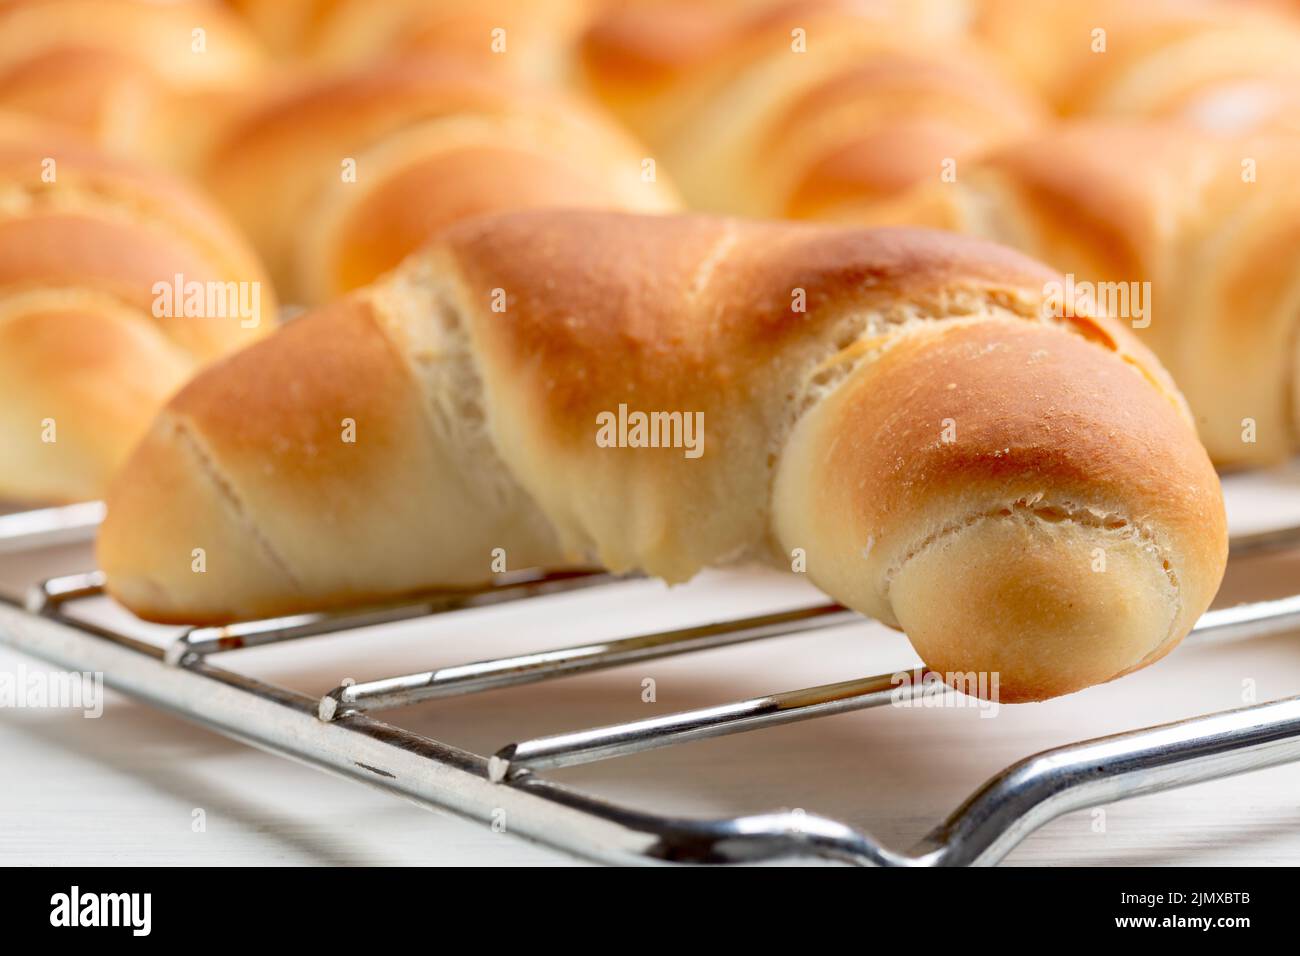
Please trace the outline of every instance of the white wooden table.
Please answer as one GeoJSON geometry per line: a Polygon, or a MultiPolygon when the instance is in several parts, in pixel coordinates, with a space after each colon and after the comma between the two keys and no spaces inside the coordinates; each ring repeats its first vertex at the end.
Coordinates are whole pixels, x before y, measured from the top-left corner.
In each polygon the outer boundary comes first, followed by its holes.
{"type": "MultiPolygon", "coordinates": [[[[549,864],[570,862],[560,854],[455,818],[434,815],[385,794],[255,750],[110,692],[102,719],[54,709],[0,709],[0,864],[549,864]],[[198,833],[193,822],[201,809],[205,825],[198,833]]],[[[864,828],[891,846],[908,847],[988,777],[1023,756],[1062,743],[1242,705],[1248,689],[1261,701],[1300,693],[1300,635],[1219,645],[1186,646],[1160,664],[1121,681],[1043,704],[1005,707],[991,720],[970,709],[877,709],[682,746],[557,772],[554,778],[626,803],[705,816],[800,806],[864,828]]],[[[817,597],[799,578],[726,572],[671,590],[647,581],[390,626],[381,631],[227,654],[221,664],[319,695],[346,677],[361,679],[813,602],[817,597]]],[[[870,622],[520,688],[443,701],[391,714],[392,721],[453,744],[489,754],[508,741],[912,666],[917,661],[903,637],[870,622]],[[642,702],[641,681],[653,676],[658,700],[642,702]]],[[[1008,864],[1300,864],[1300,763],[1066,816],[1033,836],[1010,855],[1008,864]]],[[[1228,481],[1232,521],[1241,531],[1300,521],[1300,468],[1228,481]]],[[[1300,590],[1300,554],[1233,569],[1225,593],[1227,602],[1300,590]]],[[[90,567],[87,548],[44,551],[36,561],[0,560],[0,585],[11,589],[45,575],[90,567]]],[[[43,666],[0,646],[0,672],[43,666]]]]}

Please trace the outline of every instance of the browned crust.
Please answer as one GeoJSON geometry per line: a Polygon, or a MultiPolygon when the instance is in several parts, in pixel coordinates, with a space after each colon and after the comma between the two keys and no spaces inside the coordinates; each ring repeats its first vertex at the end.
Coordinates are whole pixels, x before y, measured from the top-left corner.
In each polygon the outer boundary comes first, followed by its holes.
{"type": "MultiPolygon", "coordinates": [[[[491,289],[506,290],[511,321],[494,321],[491,313],[481,315],[481,331],[495,358],[523,375],[543,375],[547,382],[546,412],[557,425],[585,417],[622,388],[669,409],[675,396],[696,394],[710,380],[721,395],[759,377],[793,344],[821,337],[851,310],[892,312],[906,306],[942,315],[945,297],[963,287],[1000,297],[1032,314],[1054,272],[1017,252],[954,234],[908,229],[869,230],[736,221],[704,216],[638,217],[624,214],[540,211],[480,219],[452,228],[445,238],[469,287],[485,299],[491,289]],[[701,265],[726,244],[720,259],[701,288],[701,265]],[[791,292],[804,290],[807,312],[791,312],[791,292]],[[608,362],[609,355],[634,355],[635,361],[608,362]]],[[[1117,343],[1143,367],[1158,368],[1158,363],[1127,334],[1107,320],[1086,319],[1089,334],[1117,343]]]]}

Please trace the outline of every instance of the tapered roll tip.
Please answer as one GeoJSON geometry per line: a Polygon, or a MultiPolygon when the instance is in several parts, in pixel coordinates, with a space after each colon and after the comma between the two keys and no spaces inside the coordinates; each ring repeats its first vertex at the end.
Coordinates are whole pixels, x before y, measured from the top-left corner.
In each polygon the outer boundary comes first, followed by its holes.
{"type": "Polygon", "coordinates": [[[1159,659],[1185,635],[1187,616],[1180,613],[1184,596],[1170,560],[1139,528],[1087,512],[1024,507],[990,515],[941,533],[903,563],[892,579],[889,594],[899,621],[925,662],[950,685],[985,698],[1010,703],[1040,700],[1073,692],[1114,678],[1159,659]]]}

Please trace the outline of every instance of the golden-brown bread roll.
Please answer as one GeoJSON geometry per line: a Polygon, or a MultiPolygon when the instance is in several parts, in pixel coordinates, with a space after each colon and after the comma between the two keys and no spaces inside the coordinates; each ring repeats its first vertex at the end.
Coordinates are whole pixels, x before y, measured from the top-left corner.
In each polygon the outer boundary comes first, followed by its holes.
{"type": "Polygon", "coordinates": [[[541,206],[598,206],[654,212],[676,208],[676,197],[656,169],[647,178],[644,152],[609,121],[578,102],[525,89],[458,65],[404,62],[314,82],[259,109],[238,124],[209,158],[207,179],[215,195],[226,205],[263,254],[285,302],[318,303],[364,284],[396,265],[435,231],[459,219],[483,213],[541,206]]]}
{"type": "Polygon", "coordinates": [[[214,623],[488,581],[501,548],[511,569],[586,561],[681,582],[708,565],[757,558],[787,568],[804,559],[810,579],[840,602],[906,631],[927,664],[943,672],[998,671],[1002,700],[1032,700],[1069,692],[1154,662],[1183,637],[1216,592],[1227,551],[1218,479],[1195,436],[1185,406],[1157,361],[1118,324],[1084,315],[1057,318],[1042,309],[1051,271],[1007,249],[940,232],[864,230],[714,218],[543,210],[462,222],[381,282],[293,322],[271,338],[203,373],[169,404],[115,482],[97,551],[112,593],[140,616],[161,621],[214,623]]]}
{"type": "Polygon", "coordinates": [[[162,3],[139,0],[0,0],[0,108],[26,111],[48,122],[59,124],[113,152],[175,167],[187,167],[262,75],[266,64],[259,44],[237,17],[218,3],[190,0],[162,3]]]}
{"type": "Polygon", "coordinates": [[[0,122],[0,501],[62,502],[103,496],[109,478],[167,398],[203,363],[254,340],[274,322],[275,297],[251,250],[218,213],[191,190],[167,177],[47,136],[27,138],[16,133],[24,124],[0,122]],[[183,297],[175,295],[179,275],[183,297]]]}
{"type": "Polygon", "coordinates": [[[810,215],[829,197],[844,189],[889,195],[921,178],[939,174],[944,162],[1025,132],[1044,117],[1042,105],[1002,77],[994,64],[956,39],[957,26],[935,11],[936,4],[908,5],[879,0],[868,4],[801,0],[738,10],[681,3],[616,10],[597,20],[582,40],[579,57],[588,88],[650,146],[693,207],[758,216],[810,215]]]}
{"type": "Polygon", "coordinates": [[[231,0],[273,50],[283,56],[296,57],[324,67],[354,66],[385,57],[424,57],[455,60],[518,77],[555,82],[568,74],[569,44],[600,4],[598,0],[385,0],[381,4],[372,0],[231,0]]]}
{"type": "Polygon", "coordinates": [[[1161,359],[1191,403],[1202,439],[1216,462],[1224,466],[1260,465],[1283,459],[1300,447],[1300,231],[1300,136],[1217,137],[1179,126],[1094,121],[1066,124],[961,166],[955,183],[932,182],[891,203],[849,203],[823,212],[839,221],[923,225],[953,229],[1012,245],[1071,275],[1078,290],[1106,297],[1161,359]]]}
{"type": "Polygon", "coordinates": [[[1070,115],[1179,119],[1215,130],[1242,131],[1289,123],[1286,102],[1295,103],[1295,90],[1300,79],[1300,24],[1257,3],[1195,0],[982,0],[976,31],[1022,79],[1041,91],[1060,113],[1070,115]]]}

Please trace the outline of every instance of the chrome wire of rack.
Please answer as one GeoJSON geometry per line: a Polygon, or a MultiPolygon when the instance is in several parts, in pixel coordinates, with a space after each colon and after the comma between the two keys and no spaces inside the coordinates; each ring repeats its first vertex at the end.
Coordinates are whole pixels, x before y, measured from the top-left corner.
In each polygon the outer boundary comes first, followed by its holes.
{"type": "MultiPolygon", "coordinates": [[[[607,802],[545,779],[542,771],[855,710],[936,692],[926,680],[901,683],[888,673],[603,727],[508,743],[491,755],[478,755],[376,719],[375,713],[428,700],[544,681],[625,664],[840,625],[859,619],[844,607],[828,604],[337,686],[317,699],[216,666],[212,658],[238,648],[309,639],[313,636],[606,584],[617,579],[601,572],[524,573],[481,591],[431,595],[381,606],[189,630],[162,647],[69,615],[71,604],[103,595],[103,575],[92,572],[51,578],[31,590],[25,605],[0,595],[0,641],[69,670],[102,672],[110,687],[248,743],[404,796],[429,809],[447,810],[487,825],[504,811],[511,833],[586,858],[615,863],[752,863],[781,860],[896,866],[993,865],[1040,826],[1075,810],[1300,760],[1300,696],[1070,744],[1028,757],[997,774],[920,842],[908,850],[891,849],[844,823],[795,809],[712,821],[671,817],[607,802]]],[[[1239,639],[1300,630],[1299,596],[1209,611],[1192,634],[1199,641],[1239,639]]],[[[0,527],[10,552],[62,542],[88,514],[51,511],[0,527]]],[[[1299,546],[1300,528],[1233,540],[1234,553],[1299,546]]]]}
{"type": "Polygon", "coordinates": [[[77,504],[0,514],[0,554],[85,541],[90,540],[104,517],[105,509],[103,502],[93,501],[77,504]]]}

